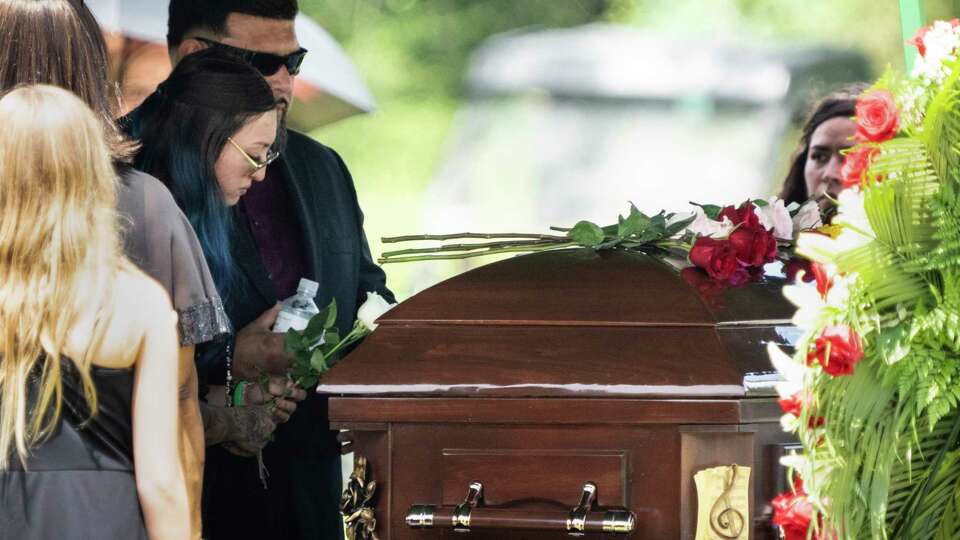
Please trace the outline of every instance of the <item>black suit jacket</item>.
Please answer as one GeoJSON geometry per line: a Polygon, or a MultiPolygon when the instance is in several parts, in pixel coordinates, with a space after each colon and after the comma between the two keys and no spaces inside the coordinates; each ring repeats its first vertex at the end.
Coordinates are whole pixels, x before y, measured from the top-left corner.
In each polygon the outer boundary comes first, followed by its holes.
{"type": "MultiPolygon", "coordinates": [[[[342,336],[351,330],[358,308],[365,300],[367,291],[377,292],[391,302],[396,301],[386,286],[384,272],[373,262],[363,229],[363,219],[352,178],[340,156],[333,150],[291,129],[287,134],[286,145],[282,157],[269,167],[278,169],[285,178],[302,231],[304,242],[303,248],[309,274],[305,276],[319,283],[316,305],[323,307],[335,298],[338,306],[337,325],[342,336]]],[[[245,219],[237,211],[233,240],[233,254],[242,271],[242,278],[230,300],[229,312],[236,329],[243,328],[279,300],[258,253],[255,241],[245,219]]]]}

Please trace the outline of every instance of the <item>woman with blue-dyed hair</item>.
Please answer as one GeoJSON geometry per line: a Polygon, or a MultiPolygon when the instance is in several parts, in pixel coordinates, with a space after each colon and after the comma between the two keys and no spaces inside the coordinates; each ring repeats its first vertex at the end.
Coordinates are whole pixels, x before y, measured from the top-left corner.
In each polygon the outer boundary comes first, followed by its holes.
{"type": "MultiPolygon", "coordinates": [[[[129,134],[139,140],[140,146],[134,158],[135,167],[156,177],[167,186],[195,231],[219,293],[225,304],[229,305],[239,271],[230,250],[235,223],[233,207],[253,184],[264,179],[266,167],[279,156],[277,103],[267,82],[257,70],[227,54],[212,48],[189,55],[179,63],[168,78],[125,122],[129,134]]],[[[229,394],[230,381],[209,380],[210,371],[219,372],[220,362],[225,362],[229,373],[230,356],[221,359],[204,347],[199,347],[197,363],[202,390],[209,404],[224,405],[223,390],[229,394]]],[[[271,410],[275,421],[284,423],[305,395],[302,389],[284,387],[285,381],[271,381],[269,393],[279,396],[271,410]]],[[[267,398],[257,385],[249,385],[242,401],[260,405],[267,398]]],[[[230,450],[246,455],[251,451],[248,446],[230,450]]]]}
{"type": "Polygon", "coordinates": [[[168,187],[195,230],[219,291],[225,302],[229,302],[236,269],[230,253],[230,237],[233,224],[231,209],[252,184],[263,180],[267,165],[277,157],[278,114],[275,99],[266,80],[253,68],[212,48],[189,56],[179,63],[169,77],[140,108],[133,135],[142,143],[133,163],[137,168],[158,178],[168,187]]]}

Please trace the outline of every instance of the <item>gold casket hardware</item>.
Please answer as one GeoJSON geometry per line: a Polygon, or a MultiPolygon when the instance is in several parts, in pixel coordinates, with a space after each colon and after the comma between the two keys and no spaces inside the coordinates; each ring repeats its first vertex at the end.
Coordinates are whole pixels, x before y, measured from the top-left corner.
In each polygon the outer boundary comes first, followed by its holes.
{"type": "Polygon", "coordinates": [[[634,512],[621,508],[601,508],[596,505],[598,488],[594,482],[588,482],[584,485],[579,504],[568,512],[559,510],[526,509],[510,507],[485,507],[482,482],[475,481],[470,484],[465,500],[456,506],[427,505],[412,505],[405,516],[408,526],[416,528],[451,528],[463,531],[474,529],[539,530],[565,531],[578,536],[588,532],[602,532],[628,534],[635,529],[636,518],[634,512]]]}

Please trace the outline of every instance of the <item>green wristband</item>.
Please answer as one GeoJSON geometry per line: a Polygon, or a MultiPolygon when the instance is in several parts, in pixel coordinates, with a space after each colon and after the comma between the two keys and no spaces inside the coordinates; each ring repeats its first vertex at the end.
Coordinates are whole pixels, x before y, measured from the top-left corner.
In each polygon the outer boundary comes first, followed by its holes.
{"type": "Polygon", "coordinates": [[[245,406],[245,401],[244,392],[247,385],[247,381],[239,381],[236,385],[233,392],[233,405],[236,407],[241,407],[245,406]]]}

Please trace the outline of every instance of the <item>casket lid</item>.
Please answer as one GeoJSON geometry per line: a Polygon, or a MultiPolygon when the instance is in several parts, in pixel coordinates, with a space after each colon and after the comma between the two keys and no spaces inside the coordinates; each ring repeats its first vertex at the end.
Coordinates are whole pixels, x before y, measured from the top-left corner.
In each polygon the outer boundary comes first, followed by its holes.
{"type": "Polygon", "coordinates": [[[484,266],[447,280],[408,299],[381,318],[377,330],[321,380],[320,392],[344,395],[410,395],[490,397],[612,396],[741,397],[749,392],[745,380],[771,371],[765,345],[771,341],[790,348],[798,333],[789,323],[794,310],[779,290],[786,282],[780,263],[774,263],[740,285],[721,284],[695,268],[679,269],[657,256],[626,250],[596,252],[588,249],[572,249],[521,256],[484,266]]]}

